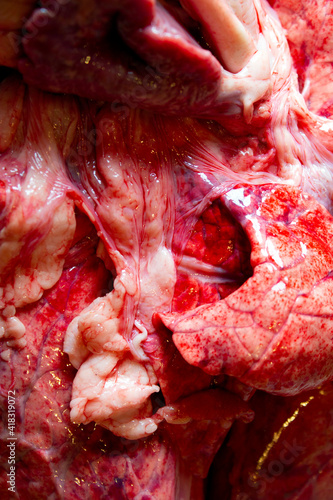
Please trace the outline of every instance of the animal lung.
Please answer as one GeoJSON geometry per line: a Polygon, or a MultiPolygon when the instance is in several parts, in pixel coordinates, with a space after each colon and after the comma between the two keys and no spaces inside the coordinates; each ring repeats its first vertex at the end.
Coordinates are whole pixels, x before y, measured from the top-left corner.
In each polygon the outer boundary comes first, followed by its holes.
{"type": "MultiPolygon", "coordinates": [[[[105,2],[61,0],[33,6],[22,2],[22,13],[8,11],[2,27],[0,63],[17,69],[4,71],[0,86],[0,310],[2,411],[0,492],[4,498],[55,499],[80,498],[200,500],[204,498],[258,498],[262,478],[247,455],[247,442],[256,442],[257,429],[265,426],[272,412],[277,415],[268,432],[253,445],[264,458],[281,454],[280,441],[269,442],[290,418],[296,419],[292,429],[310,428],[315,417],[310,411],[303,420],[296,418],[307,401],[318,400],[324,416],[333,377],[332,325],[332,196],[331,43],[329,2],[302,9],[290,2],[244,2],[152,1],[105,2]],[[8,441],[15,450],[15,482],[11,485],[8,441]],[[323,19],[318,10],[329,12],[323,19]],[[240,448],[242,459],[234,456],[240,448]]],[[[318,456],[306,451],[306,463],[311,465],[311,487],[295,480],[285,489],[283,478],[299,474],[299,459],[283,467],[277,491],[298,497],[310,488],[314,499],[327,490],[332,472],[318,473],[318,456]]]]}

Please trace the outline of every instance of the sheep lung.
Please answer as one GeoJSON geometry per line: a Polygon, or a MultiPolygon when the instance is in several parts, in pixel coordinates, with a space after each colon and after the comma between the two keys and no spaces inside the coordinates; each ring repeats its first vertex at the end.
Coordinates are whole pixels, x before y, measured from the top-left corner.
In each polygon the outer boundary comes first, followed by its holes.
{"type": "Polygon", "coordinates": [[[246,384],[277,394],[292,395],[307,389],[314,388],[332,377],[332,361],[333,353],[331,343],[333,324],[329,313],[331,306],[333,256],[331,250],[333,218],[321,205],[298,189],[287,187],[263,185],[259,187],[236,186],[222,197],[230,211],[242,224],[250,240],[252,249],[251,257],[254,273],[236,292],[212,305],[201,305],[188,313],[165,314],[161,316],[164,324],[172,330],[174,343],[186,361],[213,375],[224,373],[234,376],[246,384]],[[322,332],[320,336],[315,335],[318,331],[322,332]]]}
{"type": "MultiPolygon", "coordinates": [[[[295,34],[290,2],[273,2],[288,30],[290,53],[282,28],[267,3],[253,0],[226,9],[220,20],[238,28],[238,42],[252,38],[245,56],[238,55],[242,70],[235,74],[222,67],[229,60],[204,15],[216,5],[212,1],[202,13],[198,2],[187,0],[182,9],[176,1],[105,2],[61,0],[41,3],[25,23],[17,64],[24,78],[12,74],[0,84],[0,241],[1,427],[1,494],[8,499],[7,392],[16,390],[16,493],[18,498],[91,498],[203,500],[204,479],[220,445],[222,454],[213,466],[211,495],[251,498],[263,485],[244,444],[253,441],[261,466],[269,454],[286,457],[283,449],[271,446],[271,436],[288,428],[305,439],[301,429],[319,429],[312,402],[316,402],[323,420],[331,401],[330,381],[333,376],[332,325],[333,149],[330,95],[331,65],[328,55],[331,41],[327,20],[321,24],[325,35],[313,52],[309,39],[316,33],[310,22],[311,5],[294,18],[307,24],[303,45],[295,34]],[[314,74],[317,67],[330,77],[321,102],[314,74]],[[270,431],[257,443],[258,429],[267,426],[270,431]],[[236,461],[239,448],[246,464],[236,461]],[[229,451],[222,443],[228,435],[229,451]],[[222,466],[230,475],[219,475],[222,466]]],[[[319,495],[330,479],[331,449],[317,455],[309,448],[305,463],[312,465],[312,485],[297,481],[303,465],[295,460],[274,484],[274,492],[319,495]],[[290,489],[285,489],[285,477],[296,473],[290,489]]],[[[327,420],[328,436],[333,422],[327,420]]]]}

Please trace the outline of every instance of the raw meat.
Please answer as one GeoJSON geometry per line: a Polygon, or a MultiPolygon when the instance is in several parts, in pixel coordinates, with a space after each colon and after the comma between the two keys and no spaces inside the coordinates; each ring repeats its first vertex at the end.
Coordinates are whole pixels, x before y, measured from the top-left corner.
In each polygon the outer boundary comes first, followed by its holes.
{"type": "MultiPolygon", "coordinates": [[[[106,2],[61,0],[41,3],[38,9],[22,1],[27,17],[14,55],[4,49],[1,64],[16,66],[24,78],[12,73],[0,82],[0,301],[1,367],[3,396],[1,494],[8,499],[8,391],[15,391],[15,498],[92,498],[202,500],[206,494],[226,498],[264,498],[251,463],[243,467],[246,446],[273,411],[277,422],[256,447],[259,458],[274,433],[288,411],[294,416],[306,390],[325,412],[330,400],[333,373],[332,324],[333,152],[330,81],[318,90],[314,72],[329,73],[332,38],[327,19],[320,21],[324,33],[313,48],[311,40],[321,32],[310,21],[312,2],[298,12],[290,1],[272,3],[287,30],[288,41],[273,9],[264,1],[150,1],[106,2]],[[223,445],[211,473],[211,486],[204,484],[213,458],[223,445]],[[247,477],[252,477],[249,491],[241,488],[247,477]],[[243,449],[238,463],[233,454],[237,448],[243,449]],[[299,36],[301,23],[308,28],[299,36]]],[[[326,498],[331,478],[331,465],[318,477],[317,456],[308,452],[304,463],[312,465],[310,482],[292,481],[293,498],[326,498]]],[[[19,35],[20,19],[10,12],[5,25],[7,42],[19,35]]],[[[292,461],[288,473],[298,475],[298,461],[292,461]]],[[[309,412],[305,424],[308,429],[315,417],[309,412]]],[[[325,459],[330,465],[331,450],[326,450],[325,459]]],[[[330,4],[322,3],[329,15],[330,4]]]]}

